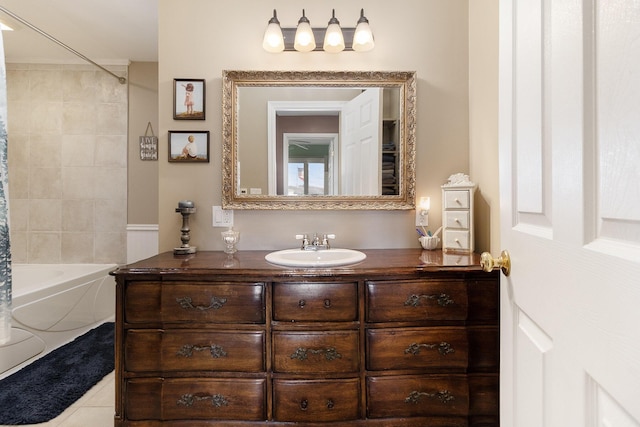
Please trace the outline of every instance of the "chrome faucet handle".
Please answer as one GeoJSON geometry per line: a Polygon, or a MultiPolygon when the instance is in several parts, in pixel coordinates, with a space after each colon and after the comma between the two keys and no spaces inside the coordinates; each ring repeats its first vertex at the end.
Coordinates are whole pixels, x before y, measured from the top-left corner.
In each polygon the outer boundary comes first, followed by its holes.
{"type": "Polygon", "coordinates": [[[330,247],[329,239],[335,239],[335,234],[324,234],[323,237],[322,241],[322,245],[326,247],[328,250],[330,247]]]}
{"type": "Polygon", "coordinates": [[[302,249],[304,250],[309,244],[308,234],[296,234],[295,236],[296,240],[302,240],[301,250],[302,249]]]}

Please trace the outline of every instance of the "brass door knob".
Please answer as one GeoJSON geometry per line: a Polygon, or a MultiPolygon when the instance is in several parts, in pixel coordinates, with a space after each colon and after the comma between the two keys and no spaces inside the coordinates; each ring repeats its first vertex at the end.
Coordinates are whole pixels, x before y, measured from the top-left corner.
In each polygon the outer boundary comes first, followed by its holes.
{"type": "Polygon", "coordinates": [[[495,268],[500,268],[505,276],[509,276],[511,269],[511,262],[509,253],[505,250],[503,250],[500,257],[495,258],[488,252],[483,252],[481,255],[480,265],[485,272],[491,272],[495,268]]]}

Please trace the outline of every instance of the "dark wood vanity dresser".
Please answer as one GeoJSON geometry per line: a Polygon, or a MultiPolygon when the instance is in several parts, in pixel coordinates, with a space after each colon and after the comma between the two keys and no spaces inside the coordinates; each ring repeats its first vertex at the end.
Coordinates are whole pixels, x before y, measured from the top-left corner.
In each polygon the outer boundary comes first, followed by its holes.
{"type": "Polygon", "coordinates": [[[498,426],[499,334],[499,272],[482,272],[477,255],[461,255],[415,249],[365,250],[367,260],[351,266],[315,269],[277,267],[264,261],[264,251],[241,251],[231,256],[221,252],[201,252],[191,255],[175,256],[169,252],[120,268],[113,272],[117,282],[116,334],[116,383],[115,426],[175,426],[186,427],[223,426],[398,426],[429,427],[498,426]]]}

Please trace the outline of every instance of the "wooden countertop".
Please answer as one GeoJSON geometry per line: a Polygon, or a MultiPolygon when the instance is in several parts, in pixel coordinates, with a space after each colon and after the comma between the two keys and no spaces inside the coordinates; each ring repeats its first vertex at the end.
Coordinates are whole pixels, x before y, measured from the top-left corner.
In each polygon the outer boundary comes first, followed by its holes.
{"type": "Polygon", "coordinates": [[[241,275],[279,277],[328,277],[361,275],[380,275],[416,273],[434,271],[468,272],[473,271],[481,271],[479,254],[468,254],[444,253],[440,250],[429,251],[416,248],[409,249],[375,249],[362,250],[368,257],[360,263],[345,266],[326,268],[297,268],[278,266],[267,262],[264,257],[272,251],[239,251],[230,256],[221,251],[203,251],[188,255],[175,255],[170,251],[121,267],[110,273],[116,276],[144,275],[161,276],[168,274],[195,275],[214,274],[220,276],[228,275],[233,276],[241,275]]]}

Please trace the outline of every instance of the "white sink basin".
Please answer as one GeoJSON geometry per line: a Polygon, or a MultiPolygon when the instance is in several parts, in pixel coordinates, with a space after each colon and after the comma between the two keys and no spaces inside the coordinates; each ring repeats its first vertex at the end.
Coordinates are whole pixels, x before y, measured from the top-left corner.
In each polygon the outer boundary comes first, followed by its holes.
{"type": "Polygon", "coordinates": [[[332,267],[353,264],[361,261],[366,258],[366,254],[356,250],[336,248],[332,248],[327,250],[310,251],[306,251],[299,249],[289,249],[272,252],[265,256],[266,261],[278,265],[293,267],[332,267]]]}

